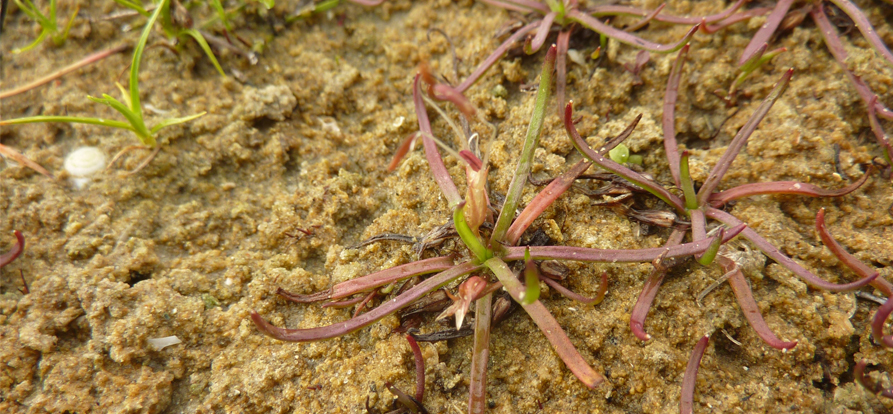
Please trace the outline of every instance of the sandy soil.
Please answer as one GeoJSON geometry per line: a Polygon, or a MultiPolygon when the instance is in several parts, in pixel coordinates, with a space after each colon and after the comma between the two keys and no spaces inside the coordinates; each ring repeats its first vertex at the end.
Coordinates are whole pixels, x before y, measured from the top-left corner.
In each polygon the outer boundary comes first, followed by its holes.
{"type": "MultiPolygon", "coordinates": [[[[466,76],[499,42],[492,37],[512,16],[474,2],[390,0],[374,10],[346,4],[327,14],[285,26],[277,19],[297,4],[280,0],[270,19],[248,11],[235,20],[239,36],[265,45],[256,67],[233,53],[220,53],[222,66],[241,75],[221,78],[193,42],[178,55],[160,46],[146,50],[140,83],[150,125],[166,116],[209,112],[195,122],[162,130],[160,155],[139,174],[125,175],[147,152],[137,152],[77,191],[61,169],[64,156],[80,145],[97,146],[110,155],[137,141],[131,133],[83,125],[45,124],[2,129],[0,140],[59,175],[54,181],[8,161],[0,167],[0,252],[13,245],[12,229],[22,230],[28,242],[24,255],[0,272],[0,412],[157,413],[364,412],[365,401],[384,411],[392,402],[385,381],[409,391],[414,385],[413,357],[392,316],[344,338],[306,344],[278,342],[259,333],[247,317],[254,309],[278,326],[313,327],[347,319],[353,310],[291,304],[273,295],[277,287],[308,294],[343,280],[414,260],[411,246],[385,242],[350,250],[360,240],[385,232],[419,236],[447,221],[449,214],[420,149],[410,154],[394,174],[384,170],[399,143],[417,127],[410,94],[415,67],[426,60],[440,73],[452,73],[448,42],[427,30],[441,28],[456,44],[460,76],[466,76]],[[183,342],[157,351],[146,340],[175,335],[183,342]],[[31,288],[22,295],[20,271],[31,288]]],[[[800,345],[785,353],[766,347],[747,324],[727,285],[708,295],[699,308],[694,297],[723,273],[719,268],[688,265],[675,269],[663,284],[645,326],[653,338],[645,344],[629,333],[629,314],[651,265],[571,264],[567,287],[592,296],[602,270],[611,275],[608,297],[597,307],[583,306],[547,292],[544,300],[588,362],[609,380],[595,390],[588,390],[568,371],[527,316],[519,312],[494,329],[489,373],[491,412],[677,412],[683,369],[699,336],[713,335],[700,369],[695,399],[697,412],[888,412],[893,406],[853,384],[852,367],[862,357],[877,365],[879,379],[893,366],[890,353],[872,343],[868,323],[877,303],[812,289],[778,265],[758,255],[749,279],[761,309],[775,333],[800,345]]],[[[693,175],[700,181],[787,66],[796,68],[795,78],[736,162],[723,185],[794,179],[836,189],[848,183],[833,166],[834,145],[839,145],[841,170],[853,180],[862,174],[859,165],[880,156],[861,103],[808,20],[776,41],[789,49],[747,82],[737,113],[711,93],[731,83],[739,54],[763,19],[758,18],[715,34],[695,36],[677,111],[679,139],[693,151],[693,175]]],[[[822,278],[839,282],[855,278],[821,244],[813,229],[815,212],[825,207],[831,230],[845,247],[888,279],[893,278],[893,184],[876,175],[859,191],[836,200],[786,196],[758,197],[738,202],[730,211],[822,278]]],[[[606,62],[571,63],[568,90],[583,118],[578,128],[594,144],[615,134],[640,112],[644,118],[627,144],[645,158],[645,168],[663,182],[670,181],[661,143],[661,102],[673,56],[652,55],[639,86],[621,64],[635,60],[637,49],[611,43],[606,62]]],[[[121,30],[135,20],[98,21],[116,8],[114,1],[59,1],[62,17],[80,3],[80,16],[64,48],[47,42],[24,55],[8,52],[35,39],[36,26],[14,11],[2,40],[1,90],[8,89],[95,51],[136,40],[138,32],[121,30]]],[[[535,81],[542,55],[506,58],[467,94],[488,120],[500,124],[491,156],[491,191],[505,193],[534,100],[521,86],[535,81]]],[[[667,237],[575,193],[565,196],[535,224],[563,245],[605,248],[660,247],[667,237]]],[[[129,51],[2,103],[2,118],[51,113],[115,118],[111,109],[90,102],[85,95],[113,94],[130,60],[129,51]]],[[[460,413],[466,410],[471,338],[421,345],[427,365],[425,405],[434,413],[460,413]]],[[[549,116],[534,170],[539,179],[559,174],[579,159],[556,116],[549,116]]],[[[890,104],[893,70],[870,52],[858,34],[846,38],[856,71],[890,104]]],[[[893,45],[893,12],[886,2],[860,1],[886,44],[893,45]]],[[[708,14],[723,9],[722,2],[671,1],[666,10],[679,14],[708,14]]],[[[653,24],[640,33],[650,40],[669,42],[682,36],[686,28],[653,24]]],[[[598,39],[582,33],[570,45],[588,57],[598,39]]],[[[462,168],[447,160],[455,182],[464,183],[462,168]]],[[[434,132],[449,138],[447,124],[437,120],[434,132]]],[[[658,0],[633,3],[654,8],[658,0]]],[[[431,322],[423,331],[442,329],[431,322]]]]}

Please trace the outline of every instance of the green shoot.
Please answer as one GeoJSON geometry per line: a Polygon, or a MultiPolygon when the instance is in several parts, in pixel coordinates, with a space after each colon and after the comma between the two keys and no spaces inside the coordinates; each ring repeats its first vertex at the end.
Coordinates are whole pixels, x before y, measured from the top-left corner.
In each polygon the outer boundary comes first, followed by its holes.
{"type": "Polygon", "coordinates": [[[0,125],[8,125],[43,122],[61,122],[91,124],[128,130],[134,132],[143,144],[153,149],[157,144],[155,136],[158,131],[165,127],[190,121],[202,116],[205,112],[181,118],[174,118],[163,120],[151,128],[146,127],[143,117],[140,100],[138,75],[141,58],[153,26],[157,20],[168,0],[162,0],[161,4],[157,7],[147,23],[136,46],[131,65],[129,94],[121,85],[117,85],[122,95],[123,102],[107,94],[103,94],[101,98],[89,96],[87,97],[94,102],[106,104],[120,113],[125,118],[127,122],[93,118],[66,116],[37,116],[6,120],[0,121],[0,125]]]}
{"type": "Polygon", "coordinates": [[[228,16],[220,0],[210,0],[209,2],[214,9],[218,17],[224,26],[229,32],[233,31],[232,25],[228,16]]]}
{"type": "Polygon", "coordinates": [[[521,295],[521,305],[528,305],[538,300],[540,294],[539,277],[539,272],[535,264],[531,258],[529,248],[525,249],[525,284],[526,286],[524,291],[521,295]]]}
{"type": "Polygon", "coordinates": [[[710,244],[706,251],[698,258],[698,262],[703,265],[706,266],[710,265],[716,257],[720,247],[722,240],[724,236],[724,229],[720,229],[719,236],[713,239],[710,244]]]}
{"type": "Polygon", "coordinates": [[[185,29],[180,32],[182,36],[183,35],[192,37],[199,45],[211,61],[214,66],[220,74],[222,76],[226,77],[225,73],[215,56],[208,43],[202,34],[198,30],[194,29],[185,29]]]}
{"type": "Polygon", "coordinates": [[[680,176],[681,186],[683,191],[685,204],[686,209],[691,210],[698,208],[698,202],[690,174],[688,158],[689,160],[689,155],[688,151],[684,151],[681,156],[680,161],[680,176]]]}
{"type": "Polygon", "coordinates": [[[498,218],[491,236],[491,246],[496,246],[503,240],[514,218],[515,212],[520,201],[522,190],[527,181],[532,162],[534,151],[538,144],[542,132],[548,99],[551,93],[551,87],[556,59],[557,49],[554,44],[547,52],[540,78],[540,82],[531,119],[517,168],[508,189],[501,213],[498,218]]]}
{"type": "Polygon", "coordinates": [[[486,248],[478,237],[474,233],[468,225],[466,221],[464,211],[465,203],[464,201],[455,208],[453,215],[454,226],[463,243],[471,250],[479,262],[483,262],[493,257],[493,252],[486,248]]]}
{"type": "MultiPolygon", "coordinates": [[[[167,36],[172,38],[183,39],[187,37],[193,38],[208,57],[221,76],[226,76],[203,34],[199,30],[192,28],[192,21],[186,9],[181,6],[171,9],[171,5],[168,1],[163,1],[157,6],[161,11],[161,24],[164,31],[167,36]],[[173,13],[177,13],[178,17],[176,19],[173,13]],[[185,27],[178,27],[179,24],[185,27]]],[[[227,20],[223,20],[225,25],[227,20]]]]}
{"type": "MultiPolygon", "coordinates": [[[[740,73],[733,82],[725,99],[729,105],[734,105],[736,101],[738,90],[747,78],[756,70],[768,62],[773,58],[788,49],[783,47],[767,52],[768,44],[763,44],[740,68],[740,73]]],[[[721,90],[715,93],[721,97],[721,90]]]]}
{"type": "Polygon", "coordinates": [[[140,2],[131,0],[113,0],[118,4],[122,6],[133,10],[146,17],[150,16],[150,12],[145,9],[140,2]]]}
{"type": "Polygon", "coordinates": [[[556,13],[556,21],[562,22],[566,12],[566,8],[564,2],[559,0],[546,0],[547,5],[552,12],[556,13]]]}
{"type": "Polygon", "coordinates": [[[41,32],[36,40],[23,48],[13,50],[13,53],[21,53],[32,49],[42,42],[49,35],[56,46],[60,46],[64,44],[80,7],[76,7],[64,28],[60,29],[56,21],[56,15],[57,9],[56,4],[56,0],[50,0],[49,11],[47,15],[42,14],[30,0],[14,0],[17,5],[22,12],[35,21],[41,26],[41,32]]]}
{"type": "Polygon", "coordinates": [[[608,37],[603,34],[599,34],[600,40],[599,45],[591,55],[591,59],[598,60],[602,55],[602,51],[607,51],[607,45],[608,37]]]}
{"type": "Polygon", "coordinates": [[[619,144],[614,148],[609,151],[609,157],[615,162],[619,164],[623,164],[627,163],[630,157],[630,152],[628,147],[623,144],[619,144]]]}
{"type": "Polygon", "coordinates": [[[292,15],[286,17],[286,23],[291,23],[295,21],[306,19],[315,14],[331,10],[340,4],[340,0],[324,0],[318,3],[313,2],[299,9],[292,15]]]}

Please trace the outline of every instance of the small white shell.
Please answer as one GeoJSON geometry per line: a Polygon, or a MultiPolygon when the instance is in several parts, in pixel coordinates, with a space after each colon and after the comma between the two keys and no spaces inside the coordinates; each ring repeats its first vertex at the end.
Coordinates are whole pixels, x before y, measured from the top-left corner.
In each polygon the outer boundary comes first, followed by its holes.
{"type": "Polygon", "coordinates": [[[182,343],[182,341],[176,336],[167,336],[169,337],[156,338],[152,338],[146,339],[150,347],[157,351],[159,351],[169,346],[170,346],[182,343]]]}
{"type": "Polygon", "coordinates": [[[83,188],[90,180],[90,176],[102,170],[106,167],[107,159],[106,155],[98,148],[94,147],[80,147],[68,155],[64,161],[64,168],[71,177],[74,186],[78,189],[83,188]]]}

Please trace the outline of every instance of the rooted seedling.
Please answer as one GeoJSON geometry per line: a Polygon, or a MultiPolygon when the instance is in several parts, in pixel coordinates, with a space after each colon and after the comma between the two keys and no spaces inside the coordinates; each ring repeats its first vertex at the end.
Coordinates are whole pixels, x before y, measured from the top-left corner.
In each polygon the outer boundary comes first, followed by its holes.
{"type": "Polygon", "coordinates": [[[87,96],[93,102],[105,104],[117,111],[124,117],[126,121],[118,121],[99,118],[68,116],[36,116],[4,120],[0,120],[0,126],[30,123],[47,122],[57,122],[78,123],[98,125],[128,130],[136,134],[142,144],[154,150],[146,162],[152,158],[159,151],[156,140],[156,135],[159,130],[166,127],[191,121],[205,114],[204,112],[185,117],[165,119],[150,128],[146,126],[143,116],[139,90],[139,69],[142,56],[150,33],[154,24],[164,9],[169,0],[163,0],[152,14],[143,31],[135,49],[131,65],[129,89],[129,95],[119,83],[117,85],[122,95],[123,102],[107,94],[103,94],[101,98],[87,96]]]}
{"type": "MultiPolygon", "coordinates": [[[[274,326],[255,313],[250,316],[261,332],[280,340],[303,342],[337,337],[362,328],[409,305],[440,287],[468,274],[475,273],[486,281],[488,287],[467,289],[477,293],[474,348],[472,358],[469,404],[469,413],[480,413],[486,409],[486,366],[489,353],[490,315],[493,291],[502,286],[533,320],[574,375],[587,387],[594,387],[603,382],[604,377],[591,368],[574,346],[560,325],[538,298],[533,283],[524,284],[507,263],[526,260],[530,282],[539,277],[532,269],[532,260],[569,260],[589,262],[649,262],[658,258],[673,258],[703,253],[716,239],[729,240],[744,229],[744,225],[736,225],[720,236],[713,236],[699,242],[682,244],[670,247],[633,250],[617,250],[554,246],[517,246],[520,237],[532,222],[571,186],[575,178],[589,167],[590,163],[580,162],[545,188],[515,217],[523,186],[527,181],[534,150],[538,144],[550,92],[557,48],[553,45],[547,54],[534,109],[519,161],[500,213],[488,238],[480,234],[481,217],[486,217],[489,203],[482,199],[484,181],[473,178],[487,169],[476,169],[471,165],[465,166],[469,179],[468,192],[463,200],[456,189],[433,142],[429,145],[431,130],[423,102],[418,76],[414,88],[414,100],[430,169],[454,211],[453,218],[454,226],[461,241],[472,254],[455,265],[452,257],[441,257],[419,261],[399,266],[335,285],[331,289],[312,295],[296,295],[279,290],[278,294],[290,300],[303,303],[324,300],[338,300],[385,286],[395,281],[433,274],[373,309],[346,321],[323,327],[300,329],[281,328],[274,326]]],[[[474,293],[464,293],[466,302],[474,293]]]]}
{"type": "MultiPolygon", "coordinates": [[[[29,17],[38,23],[41,27],[41,31],[37,39],[30,44],[22,48],[14,49],[12,53],[20,53],[31,50],[38,45],[49,36],[56,46],[62,46],[65,42],[79,10],[79,6],[75,7],[73,12],[65,26],[61,28],[58,25],[56,16],[57,12],[57,0],[50,0],[48,13],[44,14],[29,0],[14,0],[19,9],[29,17]]],[[[3,23],[0,23],[1,28],[3,23]]]]}

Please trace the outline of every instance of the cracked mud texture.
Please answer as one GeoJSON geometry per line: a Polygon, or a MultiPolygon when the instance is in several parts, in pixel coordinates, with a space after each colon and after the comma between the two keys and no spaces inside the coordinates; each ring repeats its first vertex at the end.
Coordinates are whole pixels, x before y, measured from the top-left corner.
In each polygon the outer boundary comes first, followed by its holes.
{"type": "MultiPolygon", "coordinates": [[[[388,0],[377,9],[345,4],[328,13],[288,25],[249,10],[235,20],[239,36],[266,43],[256,67],[233,53],[219,53],[223,67],[241,74],[222,78],[192,41],[177,56],[163,46],[146,49],[139,82],[148,123],[207,110],[205,117],[160,131],[161,152],[141,173],[126,176],[148,152],[136,150],[80,191],[71,185],[61,168],[65,155],[81,145],[97,146],[110,155],[137,141],[131,133],[86,125],[40,124],[2,128],[0,140],[57,174],[55,182],[9,161],[0,166],[0,252],[13,245],[12,229],[22,230],[28,243],[22,256],[0,272],[0,413],[362,413],[365,401],[384,411],[394,399],[383,386],[388,381],[407,391],[415,386],[413,360],[395,315],[342,338],[306,344],[283,343],[261,335],[247,317],[254,309],[277,326],[316,327],[347,319],[353,310],[291,304],[273,295],[277,287],[299,293],[317,292],[341,281],[414,260],[411,246],[387,242],[349,249],[363,239],[386,232],[419,236],[449,220],[450,214],[420,149],[412,151],[393,174],[384,170],[399,143],[417,128],[410,93],[416,65],[427,60],[437,72],[452,77],[452,60],[446,39],[427,30],[442,29],[456,46],[460,76],[468,75],[498,42],[493,35],[514,16],[474,2],[388,0]],[[183,342],[155,351],[147,340],[174,335],[183,342]],[[30,294],[21,294],[20,271],[30,286],[30,294]]],[[[893,358],[869,339],[869,320],[878,305],[853,296],[813,290],[774,262],[757,255],[748,277],[761,311],[776,334],[800,345],[785,353],[766,347],[749,326],[725,284],[696,305],[695,297],[721,275],[721,269],[690,264],[672,270],[661,288],[644,327],[654,337],[646,344],[634,338],[628,326],[630,312],[651,264],[568,264],[572,271],[565,285],[587,296],[595,293],[600,272],[608,271],[610,284],[606,300],[595,308],[575,303],[546,291],[544,301],[588,362],[608,380],[590,391],[573,377],[528,317],[519,311],[492,331],[488,399],[493,413],[574,412],[677,412],[683,369],[699,336],[713,335],[696,381],[695,412],[888,412],[893,406],[854,384],[851,369],[861,357],[878,366],[871,375],[888,381],[893,358]]],[[[695,35],[680,91],[676,126],[681,143],[691,149],[693,178],[702,182],[731,139],[788,66],[796,68],[794,79],[727,174],[723,188],[750,182],[797,180],[835,189],[849,183],[834,169],[834,144],[839,145],[841,170],[854,180],[880,151],[870,134],[864,107],[808,20],[775,41],[789,49],[747,80],[737,113],[712,94],[734,80],[736,59],[764,18],[756,18],[711,35],[695,35]]],[[[838,200],[769,195],[741,200],[730,211],[820,277],[840,283],[855,278],[820,242],[812,227],[816,211],[825,207],[831,232],[846,248],[889,280],[893,279],[893,183],[876,175],[861,189],[838,200]]],[[[574,100],[579,130],[594,146],[619,132],[640,112],[644,117],[627,144],[645,158],[645,169],[662,182],[671,181],[664,157],[660,121],[665,84],[674,55],[652,55],[639,84],[621,65],[634,61],[638,50],[612,42],[600,66],[588,58],[599,39],[581,30],[570,43],[584,58],[583,64],[569,63],[568,98],[574,100]]],[[[116,9],[114,1],[59,1],[61,17],[82,6],[70,40],[61,48],[48,42],[18,56],[8,52],[33,41],[37,27],[13,7],[3,36],[0,90],[9,89],[100,49],[137,41],[138,31],[121,29],[140,20],[98,20],[116,9]]],[[[491,151],[491,191],[505,193],[534,101],[521,85],[535,83],[542,55],[506,57],[467,93],[484,118],[500,126],[495,141],[481,123],[474,125],[491,151]]],[[[667,237],[571,191],[534,223],[562,245],[604,248],[658,247],[667,237]]],[[[2,102],[3,119],[39,114],[117,117],[109,108],[89,102],[85,95],[116,94],[114,84],[130,63],[129,51],[2,102]]],[[[434,413],[465,413],[472,340],[468,338],[421,345],[427,368],[425,405],[434,413]]],[[[556,115],[548,116],[533,170],[537,178],[555,176],[579,160],[556,115]]],[[[855,69],[889,106],[893,70],[870,51],[858,33],[844,36],[855,69]]],[[[884,42],[893,46],[893,10],[881,0],[859,0],[884,42]]],[[[679,15],[716,13],[725,3],[670,1],[665,10],[679,15]]],[[[653,41],[675,42],[687,28],[653,23],[639,34],[653,41]]],[[[464,192],[464,171],[448,156],[449,171],[464,192]]],[[[453,143],[452,132],[432,113],[435,133],[453,143]]],[[[298,6],[296,1],[278,1],[271,16],[281,16],[298,6]]],[[[660,2],[648,0],[632,4],[653,9],[660,2]]],[[[199,8],[193,17],[207,19],[211,12],[199,8]]],[[[425,333],[442,328],[427,322],[425,333]]],[[[537,189],[527,186],[527,202],[537,189]]]]}

